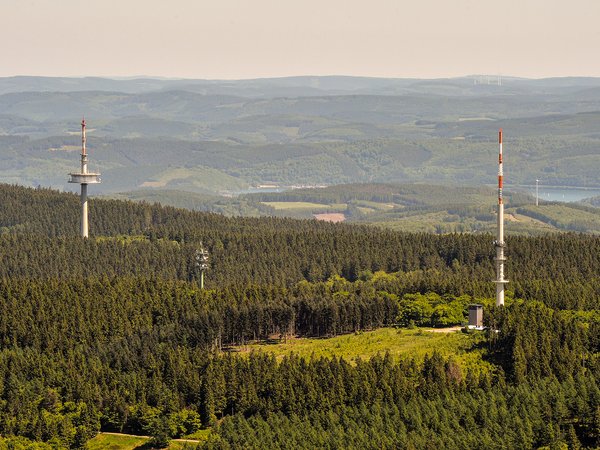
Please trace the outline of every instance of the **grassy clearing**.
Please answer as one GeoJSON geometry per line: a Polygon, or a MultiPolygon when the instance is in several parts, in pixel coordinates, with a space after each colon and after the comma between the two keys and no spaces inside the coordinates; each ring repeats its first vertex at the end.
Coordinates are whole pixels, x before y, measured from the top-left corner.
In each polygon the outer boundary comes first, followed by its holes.
{"type": "Polygon", "coordinates": [[[545,204],[538,206],[530,206],[519,208],[519,213],[524,216],[528,216],[532,218],[558,228],[570,231],[584,231],[591,232],[596,234],[600,233],[600,210],[596,210],[592,208],[585,208],[574,205],[557,203],[553,204],[545,204]]]}
{"type": "Polygon", "coordinates": [[[331,208],[330,205],[314,203],[306,202],[263,202],[263,204],[270,206],[277,210],[292,210],[296,209],[307,210],[305,209],[314,210],[325,210],[331,208]]]}
{"type": "Polygon", "coordinates": [[[216,190],[220,190],[229,189],[233,190],[246,189],[249,184],[224,172],[210,167],[197,166],[192,168],[181,167],[169,168],[153,176],[142,183],[139,187],[157,188],[173,186],[178,187],[192,187],[197,189],[216,190]]]}
{"type": "Polygon", "coordinates": [[[402,207],[402,205],[387,203],[376,202],[372,201],[360,200],[355,202],[358,206],[360,210],[361,207],[372,210],[384,211],[388,211],[396,207],[402,207]]]}
{"type": "Polygon", "coordinates": [[[249,345],[238,350],[248,352],[256,351],[274,353],[279,360],[286,355],[293,353],[303,357],[342,357],[350,361],[357,358],[366,359],[377,354],[383,354],[387,352],[396,357],[413,357],[420,359],[436,350],[446,357],[453,356],[459,363],[464,370],[471,368],[476,371],[492,369],[492,365],[482,359],[486,350],[477,346],[486,339],[482,333],[465,334],[459,331],[446,333],[433,332],[429,329],[410,329],[383,328],[373,331],[344,335],[326,339],[296,338],[280,343],[260,343],[249,345]]]}
{"type": "MultiPolygon", "coordinates": [[[[475,232],[482,233],[495,233],[496,229],[495,215],[492,215],[493,219],[488,220],[477,218],[475,212],[463,217],[443,210],[428,212],[426,211],[412,215],[402,215],[398,217],[382,214],[372,218],[363,218],[362,222],[399,231],[435,233],[446,233],[461,232],[471,233],[475,232]]],[[[550,232],[558,232],[562,230],[553,225],[534,218],[517,211],[522,211],[524,208],[506,208],[505,213],[505,230],[514,235],[538,235],[550,232]]]]}
{"type": "Polygon", "coordinates": [[[196,431],[196,432],[186,436],[185,435],[185,439],[191,439],[195,440],[204,441],[208,440],[209,437],[211,433],[211,429],[204,429],[196,431]]]}
{"type": "Polygon", "coordinates": [[[62,145],[61,147],[55,148],[49,148],[48,151],[53,152],[55,151],[72,152],[78,151],[82,148],[78,145],[62,145]]]}
{"type": "Polygon", "coordinates": [[[89,450],[132,450],[142,446],[150,440],[148,438],[129,435],[120,435],[114,434],[100,433],[88,442],[86,448],[89,450]]]}
{"type": "Polygon", "coordinates": [[[364,214],[368,214],[373,212],[376,210],[372,208],[358,206],[357,208],[360,212],[364,214]]]}
{"type": "MultiPolygon", "coordinates": [[[[469,218],[461,220],[458,216],[452,215],[445,211],[435,211],[433,212],[424,212],[420,214],[403,217],[394,218],[390,217],[391,220],[376,220],[371,222],[372,224],[398,231],[436,233],[442,233],[471,231],[472,226],[477,221],[469,218]]],[[[386,215],[381,218],[387,219],[386,215]]]]}
{"type": "MultiPolygon", "coordinates": [[[[100,433],[88,442],[87,441],[86,450],[133,450],[149,449],[148,443],[150,438],[124,434],[100,433]]],[[[193,441],[207,441],[210,434],[210,430],[200,430],[192,435],[185,437],[192,442],[188,442],[184,440],[171,440],[167,449],[174,450],[195,449],[199,443],[193,441]]]]}

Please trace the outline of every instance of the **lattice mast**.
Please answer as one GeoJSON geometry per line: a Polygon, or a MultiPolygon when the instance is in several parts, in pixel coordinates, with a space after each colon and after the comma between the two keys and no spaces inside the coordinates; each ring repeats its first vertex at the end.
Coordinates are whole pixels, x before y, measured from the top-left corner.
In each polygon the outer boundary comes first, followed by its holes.
{"type": "Polygon", "coordinates": [[[200,288],[204,290],[204,273],[209,267],[209,255],[208,251],[204,249],[201,243],[200,249],[196,250],[195,255],[195,263],[196,269],[200,274],[200,288]]]}

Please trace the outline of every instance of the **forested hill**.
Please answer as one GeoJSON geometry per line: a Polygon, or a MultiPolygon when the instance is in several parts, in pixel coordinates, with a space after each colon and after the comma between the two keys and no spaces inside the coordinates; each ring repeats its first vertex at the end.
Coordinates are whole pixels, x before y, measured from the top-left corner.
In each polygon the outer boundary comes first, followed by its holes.
{"type": "MultiPolygon", "coordinates": [[[[438,291],[493,297],[494,253],[491,235],[434,235],[402,233],[371,227],[276,218],[233,218],[148,204],[113,200],[91,200],[90,205],[91,240],[83,240],[78,237],[80,208],[78,196],[49,190],[0,185],[0,230],[0,245],[4,252],[0,274],[6,276],[70,278],[84,276],[141,276],[190,281],[195,278],[193,255],[201,243],[210,251],[211,268],[207,276],[207,284],[210,289],[236,285],[265,284],[288,287],[302,280],[323,281],[336,274],[353,281],[365,272],[418,272],[429,281],[420,281],[423,287],[433,283],[438,291]]],[[[600,238],[579,235],[558,235],[537,238],[515,237],[508,239],[510,290],[521,298],[543,299],[565,308],[578,307],[593,308],[600,303],[600,283],[596,283],[600,269],[600,238]],[[560,295],[549,294],[560,288],[560,295]]]]}
{"type": "Polygon", "coordinates": [[[20,438],[47,442],[38,448],[82,448],[99,430],[152,434],[154,447],[207,427],[212,435],[201,447],[219,449],[270,448],[475,448],[594,447],[600,444],[600,238],[573,234],[508,239],[508,291],[506,308],[492,309],[494,267],[492,235],[439,235],[402,233],[371,227],[275,218],[233,218],[154,205],[110,200],[90,201],[90,239],[78,237],[79,197],[49,190],[0,185],[0,448],[32,448],[20,438]],[[501,332],[466,336],[467,351],[486,355],[467,364],[435,352],[423,358],[376,355],[370,359],[349,361],[340,357],[283,357],[220,351],[277,335],[326,337],[390,326],[448,326],[463,323],[468,303],[485,303],[487,324],[501,332]],[[201,241],[212,255],[206,290],[199,290],[192,258],[201,241]]]}

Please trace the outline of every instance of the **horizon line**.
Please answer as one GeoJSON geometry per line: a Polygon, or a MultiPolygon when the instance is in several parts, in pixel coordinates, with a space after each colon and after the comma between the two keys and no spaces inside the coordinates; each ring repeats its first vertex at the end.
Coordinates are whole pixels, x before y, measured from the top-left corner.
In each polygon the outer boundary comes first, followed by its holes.
{"type": "Polygon", "coordinates": [[[148,79],[162,81],[213,81],[217,82],[232,81],[274,80],[279,79],[304,78],[352,78],[394,80],[445,80],[472,79],[478,77],[499,77],[504,80],[532,80],[565,79],[581,78],[592,79],[600,79],[600,76],[592,75],[569,75],[553,76],[531,77],[507,75],[503,74],[480,73],[478,74],[468,74],[456,76],[424,77],[414,77],[410,76],[402,77],[351,75],[341,74],[313,75],[307,74],[275,76],[262,76],[243,78],[200,78],[174,77],[158,75],[129,75],[125,76],[121,75],[29,75],[25,74],[0,76],[0,79],[19,78],[56,78],[87,79],[94,78],[115,80],[116,81],[130,81],[144,79],[148,79]]]}

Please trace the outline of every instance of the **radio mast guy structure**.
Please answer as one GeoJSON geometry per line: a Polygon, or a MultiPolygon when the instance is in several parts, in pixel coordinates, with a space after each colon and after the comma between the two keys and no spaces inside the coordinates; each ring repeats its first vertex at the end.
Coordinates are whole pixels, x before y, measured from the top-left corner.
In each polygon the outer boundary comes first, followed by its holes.
{"type": "Polygon", "coordinates": [[[497,226],[497,238],[494,242],[496,250],[496,265],[497,277],[495,281],[496,285],[496,306],[504,306],[504,294],[505,284],[509,282],[504,277],[504,264],[506,259],[504,255],[505,244],[504,239],[504,215],[503,192],[503,157],[502,128],[499,131],[499,158],[498,162],[499,166],[498,173],[498,203],[497,226]]]}
{"type": "Polygon", "coordinates": [[[82,133],[81,168],[80,173],[70,173],[69,183],[76,183],[81,185],[81,207],[82,211],[81,220],[81,237],[88,238],[88,213],[87,190],[87,184],[98,184],[101,182],[100,177],[100,173],[88,172],[88,158],[86,150],[86,133],[85,129],[86,125],[85,119],[81,121],[82,133]]]}

